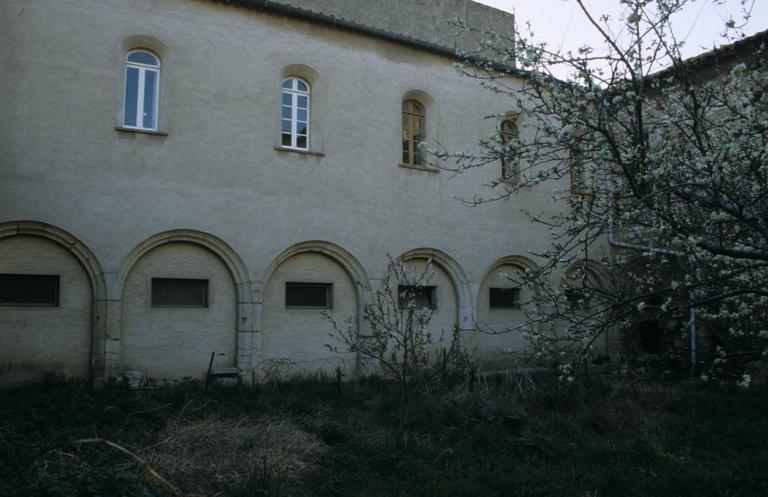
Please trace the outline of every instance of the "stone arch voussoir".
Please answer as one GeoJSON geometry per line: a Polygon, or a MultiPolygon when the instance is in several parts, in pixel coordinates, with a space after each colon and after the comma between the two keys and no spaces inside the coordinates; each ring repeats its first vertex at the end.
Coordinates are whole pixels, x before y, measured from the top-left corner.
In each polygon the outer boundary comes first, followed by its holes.
{"type": "Polygon", "coordinates": [[[274,272],[279,266],[290,258],[297,255],[305,253],[316,253],[324,255],[332,259],[342,267],[356,286],[358,293],[358,305],[361,306],[366,302],[366,296],[370,291],[370,281],[364,268],[353,255],[341,247],[331,242],[316,240],[297,243],[289,247],[279,254],[270,264],[264,274],[262,281],[262,291],[274,272]]]}
{"type": "Polygon", "coordinates": [[[207,249],[219,257],[228,269],[236,285],[238,297],[242,303],[251,301],[248,271],[240,256],[226,243],[217,237],[204,232],[186,229],[178,229],[157,234],[138,244],[127,256],[118,274],[117,283],[114,296],[119,299],[121,297],[125,281],[132,268],[142,256],[158,246],[169,243],[191,243],[207,249]]]}

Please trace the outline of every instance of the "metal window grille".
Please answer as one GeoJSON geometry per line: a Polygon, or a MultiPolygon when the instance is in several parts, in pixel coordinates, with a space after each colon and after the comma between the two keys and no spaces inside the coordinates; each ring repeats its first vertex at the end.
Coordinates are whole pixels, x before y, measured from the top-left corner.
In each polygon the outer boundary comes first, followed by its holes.
{"type": "Polygon", "coordinates": [[[286,308],[307,308],[332,309],[332,283],[326,283],[288,282],[285,282],[285,304],[286,308]]]}
{"type": "Polygon", "coordinates": [[[489,308],[508,309],[520,309],[521,306],[520,301],[520,288],[489,288],[489,308]]]}
{"type": "Polygon", "coordinates": [[[590,297],[589,293],[586,289],[576,288],[569,288],[565,290],[565,295],[566,301],[569,307],[573,309],[585,309],[589,308],[590,304],[590,297]]]}
{"type": "Polygon", "coordinates": [[[410,301],[414,301],[416,309],[428,308],[433,310],[437,308],[437,290],[436,286],[424,286],[400,285],[398,288],[398,304],[401,309],[405,309],[410,301]]]}
{"type": "Polygon", "coordinates": [[[208,307],[208,280],[200,279],[158,278],[152,278],[152,284],[151,301],[153,307],[208,307]]]}
{"type": "Polygon", "coordinates": [[[53,275],[7,274],[0,274],[0,305],[24,305],[59,306],[59,275],[53,275]]]}

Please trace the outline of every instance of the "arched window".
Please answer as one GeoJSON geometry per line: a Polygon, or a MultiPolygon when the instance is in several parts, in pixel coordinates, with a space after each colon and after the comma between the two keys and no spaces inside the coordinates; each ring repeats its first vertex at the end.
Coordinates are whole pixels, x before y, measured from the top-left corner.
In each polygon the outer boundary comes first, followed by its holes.
{"type": "Polygon", "coordinates": [[[283,146],[292,148],[305,150],[309,148],[309,110],[310,90],[309,83],[297,78],[291,77],[283,80],[282,87],[282,121],[281,142],[283,146]]]}
{"type": "MultiPolygon", "coordinates": [[[[518,136],[518,128],[514,121],[510,120],[505,120],[501,122],[500,131],[500,137],[503,145],[505,145],[518,136]]],[[[511,164],[503,158],[501,160],[501,172],[503,180],[513,183],[517,183],[519,180],[519,170],[515,164],[511,164]]]]}
{"type": "Polygon", "coordinates": [[[418,102],[414,100],[405,100],[402,105],[402,133],[403,137],[402,160],[404,164],[422,165],[424,159],[418,145],[424,140],[424,129],[425,115],[423,106],[418,102]]]}
{"type": "Polygon", "coordinates": [[[571,193],[575,195],[582,195],[587,193],[585,179],[585,174],[582,151],[577,146],[570,150],[570,185],[571,193]]]}
{"type": "Polygon", "coordinates": [[[570,144],[569,155],[570,183],[570,190],[573,195],[580,195],[589,196],[587,177],[587,173],[585,161],[585,144],[582,131],[575,131],[570,144]]]}
{"type": "Polygon", "coordinates": [[[158,110],[160,70],[160,61],[158,57],[145,50],[135,50],[128,53],[126,60],[123,126],[129,128],[148,130],[158,130],[158,110]]]}

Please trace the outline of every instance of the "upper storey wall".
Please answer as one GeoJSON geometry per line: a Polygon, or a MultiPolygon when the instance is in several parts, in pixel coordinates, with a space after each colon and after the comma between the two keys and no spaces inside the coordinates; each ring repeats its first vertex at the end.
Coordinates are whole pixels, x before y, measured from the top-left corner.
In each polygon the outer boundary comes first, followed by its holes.
{"type": "Polygon", "coordinates": [[[40,220],[74,233],[95,252],[106,271],[115,271],[133,246],[158,233],[181,228],[211,233],[230,244],[256,276],[264,273],[269,263],[287,247],[308,240],[327,240],[354,254],[373,275],[383,270],[386,253],[397,254],[419,247],[436,247],[460,261],[468,276],[479,282],[491,261],[510,255],[546,250],[547,230],[533,228],[521,208],[536,211],[556,209],[546,188],[529,189],[514,200],[471,209],[458,200],[494,193],[486,186],[499,176],[499,164],[460,175],[402,167],[402,100],[426,95],[426,143],[466,151],[497,130],[500,121],[486,116],[516,111],[513,99],[482,89],[476,80],[458,76],[451,57],[379,37],[265,11],[200,0],[60,0],[53,2],[7,0],[0,3],[0,121],[8,124],[0,129],[0,220],[40,220]],[[141,134],[120,129],[127,49],[152,48],[161,60],[159,122],[164,135],[141,134]],[[310,154],[281,151],[281,80],[288,75],[308,78],[311,85],[310,154]]]}
{"type": "Polygon", "coordinates": [[[472,51],[478,47],[478,40],[467,33],[461,33],[452,21],[459,19],[474,27],[495,32],[512,39],[514,32],[514,16],[506,12],[468,0],[278,0],[274,1],[258,0],[240,0],[240,4],[251,7],[297,15],[332,24],[337,21],[344,25],[386,36],[391,35],[434,46],[449,52],[460,50],[472,51]]]}

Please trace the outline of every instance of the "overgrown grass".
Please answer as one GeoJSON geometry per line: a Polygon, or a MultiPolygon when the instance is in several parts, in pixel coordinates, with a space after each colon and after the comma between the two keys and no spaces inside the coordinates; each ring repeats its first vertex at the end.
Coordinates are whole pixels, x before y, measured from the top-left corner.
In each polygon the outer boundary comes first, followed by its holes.
{"type": "Polygon", "coordinates": [[[696,385],[594,381],[588,385],[563,385],[541,377],[534,388],[521,390],[505,380],[468,392],[461,387],[421,392],[408,417],[410,425],[403,432],[396,387],[377,380],[343,384],[322,380],[299,380],[269,386],[203,389],[194,382],[162,390],[132,391],[118,384],[95,390],[75,382],[53,381],[0,392],[0,496],[145,496],[169,494],[128,456],[104,445],[77,445],[74,440],[101,437],[121,445],[143,459],[186,494],[248,496],[452,496],[525,497],[548,496],[768,496],[768,396],[764,393],[708,388],[696,385]]]}

